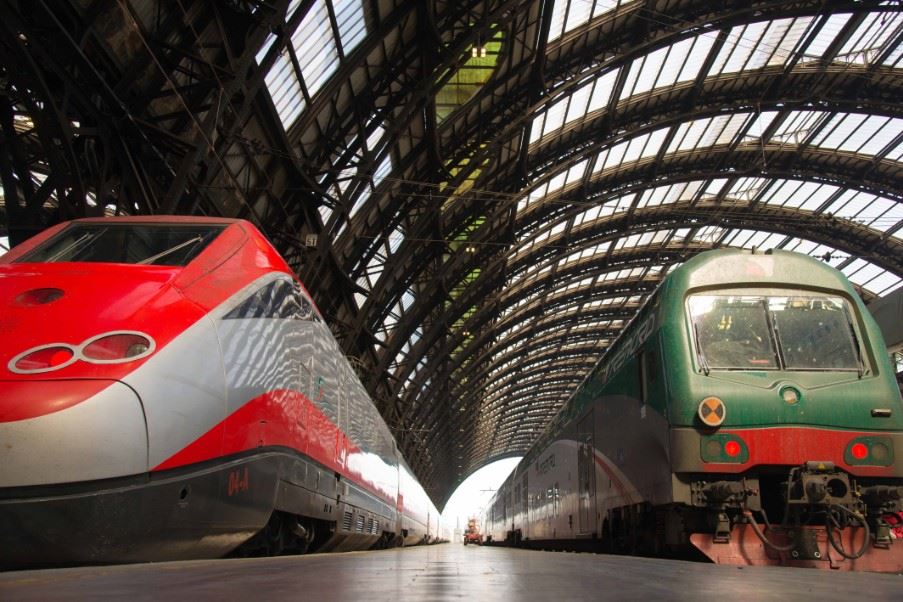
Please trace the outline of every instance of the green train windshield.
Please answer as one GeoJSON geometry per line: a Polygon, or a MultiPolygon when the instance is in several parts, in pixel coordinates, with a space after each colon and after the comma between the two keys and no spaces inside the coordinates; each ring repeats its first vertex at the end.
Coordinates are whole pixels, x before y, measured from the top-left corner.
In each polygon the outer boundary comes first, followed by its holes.
{"type": "Polygon", "coordinates": [[[859,345],[851,321],[852,310],[844,299],[834,296],[788,295],[784,296],[702,294],[689,296],[688,302],[695,340],[696,352],[702,369],[757,370],[839,370],[862,371],[862,362],[859,345]]]}

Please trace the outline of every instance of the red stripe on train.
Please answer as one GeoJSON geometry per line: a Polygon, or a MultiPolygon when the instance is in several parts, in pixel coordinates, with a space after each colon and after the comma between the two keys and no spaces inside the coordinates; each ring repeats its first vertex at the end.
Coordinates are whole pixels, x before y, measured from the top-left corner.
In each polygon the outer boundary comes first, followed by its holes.
{"type": "Polygon", "coordinates": [[[281,446],[293,449],[313,459],[327,468],[361,485],[390,505],[396,505],[397,482],[380,485],[362,473],[373,474],[372,466],[375,455],[360,462],[355,461],[368,455],[358,447],[309,399],[296,391],[281,389],[266,393],[248,401],[225,419],[186,447],[151,470],[160,471],[188,465],[263,447],[281,446]],[[369,471],[363,466],[368,460],[371,466],[369,471]]]}
{"type": "Polygon", "coordinates": [[[894,476],[896,471],[893,465],[887,467],[869,466],[849,466],[844,460],[845,451],[852,440],[859,437],[872,435],[879,436],[888,433],[846,431],[801,427],[774,427],[755,429],[720,429],[717,433],[736,435],[743,439],[749,449],[749,460],[742,464],[716,463],[706,463],[702,466],[706,472],[739,473],[758,465],[776,465],[797,466],[809,461],[823,461],[832,462],[838,467],[856,476],[894,476]]]}

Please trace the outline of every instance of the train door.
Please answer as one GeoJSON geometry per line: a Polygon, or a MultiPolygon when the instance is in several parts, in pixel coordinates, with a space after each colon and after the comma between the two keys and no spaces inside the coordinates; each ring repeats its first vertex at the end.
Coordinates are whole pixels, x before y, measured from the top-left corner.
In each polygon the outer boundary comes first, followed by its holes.
{"type": "Polygon", "coordinates": [[[580,420],[577,431],[578,439],[578,525],[578,535],[592,533],[595,529],[594,521],[595,515],[595,461],[593,415],[592,409],[585,417],[580,420]]]}

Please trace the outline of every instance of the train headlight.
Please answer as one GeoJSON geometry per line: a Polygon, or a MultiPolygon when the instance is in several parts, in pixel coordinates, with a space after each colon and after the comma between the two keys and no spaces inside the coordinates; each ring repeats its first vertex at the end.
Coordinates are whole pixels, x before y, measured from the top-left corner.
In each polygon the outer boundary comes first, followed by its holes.
{"type": "Polygon", "coordinates": [[[15,373],[24,374],[40,373],[60,369],[72,363],[77,359],[76,350],[69,346],[62,344],[51,344],[30,349],[18,355],[11,360],[8,365],[9,370],[15,373]]]}
{"type": "Polygon", "coordinates": [[[749,461],[749,450],[744,440],[736,434],[726,433],[719,433],[712,435],[702,437],[701,441],[700,452],[702,460],[707,463],[725,463],[742,464],[749,461]]]}
{"type": "Polygon", "coordinates": [[[853,439],[847,446],[844,456],[845,463],[852,466],[891,466],[894,462],[893,444],[890,438],[882,436],[866,436],[853,439]]]}
{"type": "Polygon", "coordinates": [[[7,366],[11,372],[21,374],[36,374],[61,369],[70,365],[78,360],[96,364],[104,364],[123,363],[143,358],[154,352],[156,346],[154,340],[141,332],[131,331],[112,331],[89,338],[78,346],[62,343],[47,344],[31,348],[12,358],[7,366]]]}
{"type": "Polygon", "coordinates": [[[94,363],[111,363],[128,361],[142,357],[150,353],[153,349],[153,341],[142,333],[127,331],[103,333],[84,342],[82,346],[82,354],[85,360],[94,363]]]}
{"type": "Polygon", "coordinates": [[[789,405],[793,405],[797,404],[801,400],[802,396],[799,390],[791,386],[785,386],[780,391],[780,395],[782,399],[785,403],[789,405]]]}
{"type": "Polygon", "coordinates": [[[719,426],[724,422],[726,415],[726,409],[723,402],[718,397],[707,397],[700,402],[697,413],[699,418],[705,426],[715,428],[719,426]]]}

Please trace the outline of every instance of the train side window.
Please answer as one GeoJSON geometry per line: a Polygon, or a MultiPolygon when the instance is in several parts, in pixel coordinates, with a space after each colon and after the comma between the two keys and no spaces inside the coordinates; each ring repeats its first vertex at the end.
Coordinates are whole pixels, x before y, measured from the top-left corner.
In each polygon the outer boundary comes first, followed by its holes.
{"type": "Polygon", "coordinates": [[[261,318],[266,315],[267,309],[272,293],[272,283],[257,290],[244,301],[224,316],[224,319],[246,319],[261,318]]]}
{"type": "Polygon", "coordinates": [[[293,293],[291,283],[284,280],[276,280],[257,290],[243,302],[227,314],[223,319],[290,318],[301,311],[293,293]]]}
{"type": "Polygon", "coordinates": [[[311,302],[303,295],[298,295],[299,307],[298,319],[302,320],[309,321],[314,319],[314,314],[311,302]]]}

